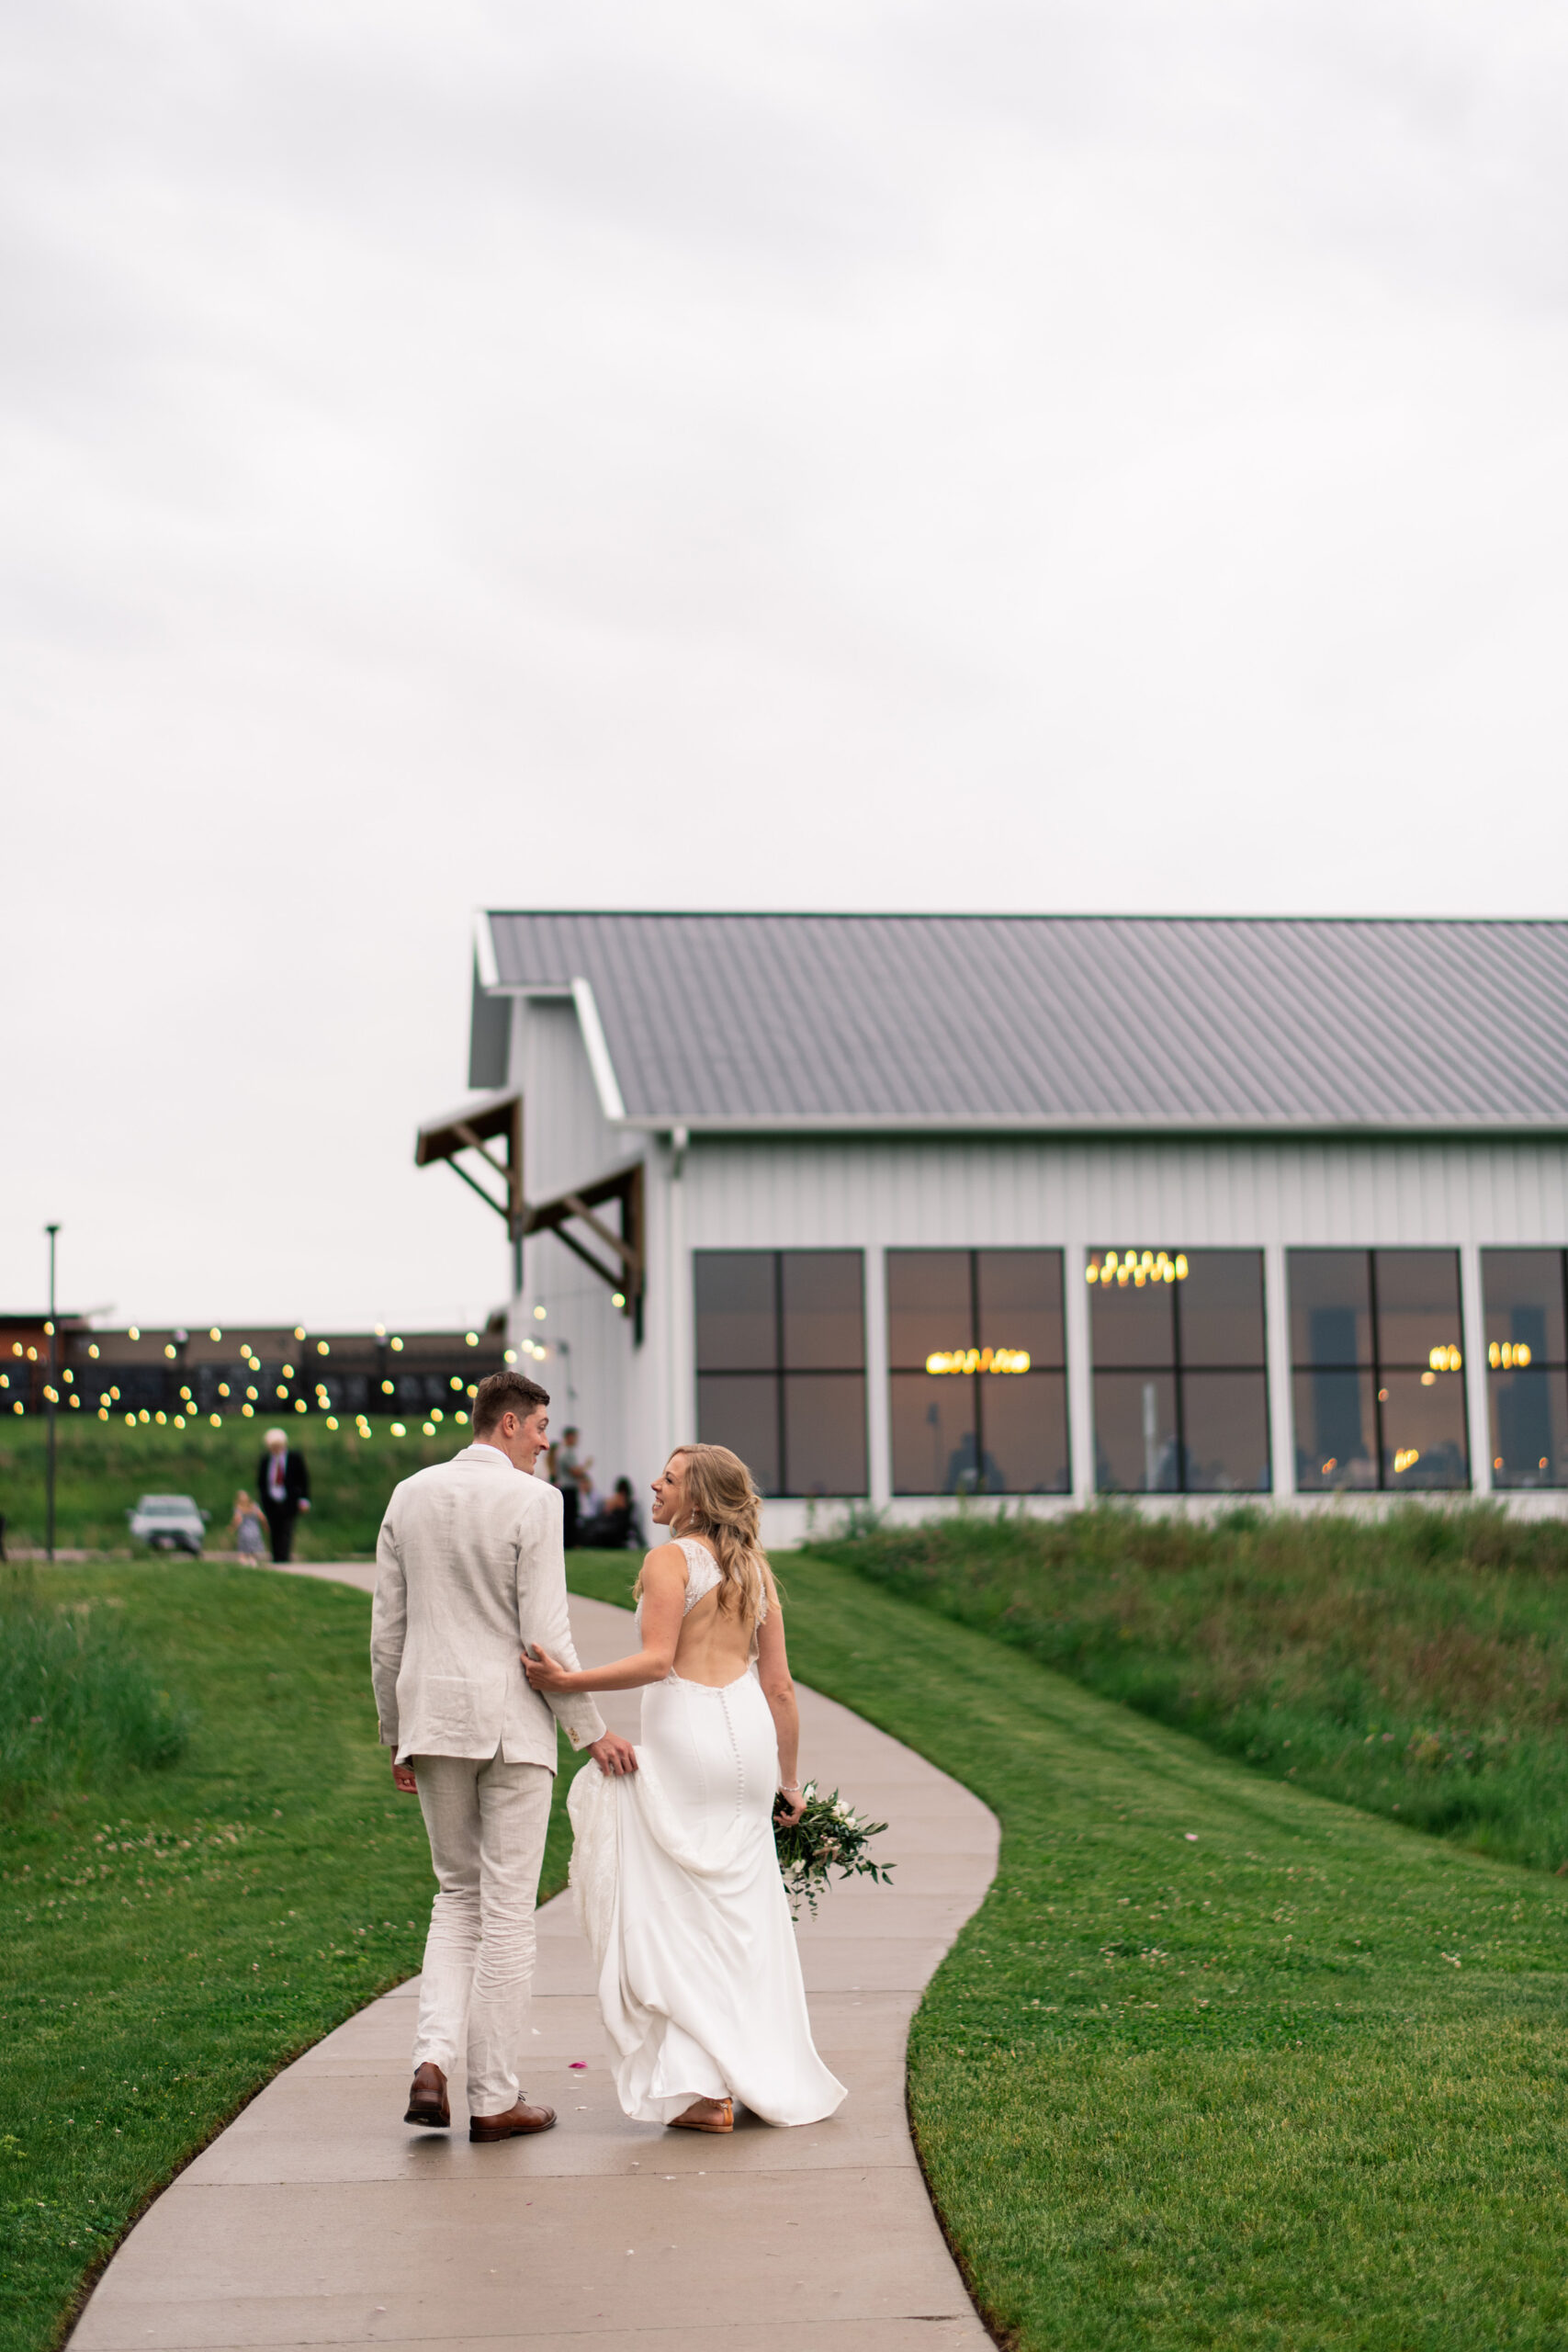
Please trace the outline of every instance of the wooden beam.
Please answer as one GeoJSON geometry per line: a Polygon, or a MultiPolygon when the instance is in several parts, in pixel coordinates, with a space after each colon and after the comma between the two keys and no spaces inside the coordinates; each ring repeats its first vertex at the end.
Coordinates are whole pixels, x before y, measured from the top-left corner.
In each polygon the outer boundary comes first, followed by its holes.
{"type": "Polygon", "coordinates": [[[622,1279],[620,1272],[606,1268],[570,1232],[560,1225],[549,1228],[558,1239],[601,1277],[607,1286],[617,1288],[622,1279]]]}
{"type": "Polygon", "coordinates": [[[638,1320],[645,1280],[643,1248],[643,1167],[639,1161],[576,1190],[525,1210],[521,1228],[525,1235],[550,1231],[623,1297],[622,1311],[638,1320]],[[571,1221],[581,1222],[622,1261],[619,1269],[608,1269],[567,1229],[571,1221]],[[619,1234],[593,1213],[594,1207],[614,1200],[619,1203],[623,1231],[619,1234]]]}
{"type": "Polygon", "coordinates": [[[597,1217],[577,1194],[562,1195],[563,1204],[603,1241],[618,1254],[628,1271],[639,1269],[638,1254],[623,1238],[615,1234],[597,1217]]]}

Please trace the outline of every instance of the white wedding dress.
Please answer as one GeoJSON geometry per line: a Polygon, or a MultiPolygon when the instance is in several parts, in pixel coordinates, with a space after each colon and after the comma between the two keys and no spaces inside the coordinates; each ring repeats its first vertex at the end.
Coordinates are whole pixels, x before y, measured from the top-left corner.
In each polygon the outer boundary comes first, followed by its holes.
{"type": "MultiPolygon", "coordinates": [[[[779,1762],[773,1718],[757,1678],[755,1638],[750,1665],[735,1681],[716,1689],[671,1677],[644,1690],[637,1772],[615,1778],[585,1766],[567,1799],[575,1838],[570,1875],[583,1931],[592,1951],[618,2096],[626,2114],[641,2121],[668,2124],[698,2098],[731,2097],[773,2125],[809,2124],[831,2115],[847,2094],[814,2049],[790,1911],[778,1867],[772,1820],[779,1762]]],[[[682,1540],[688,1573],[685,1611],[720,1583],[718,1566],[703,1544],[682,1540]]]]}

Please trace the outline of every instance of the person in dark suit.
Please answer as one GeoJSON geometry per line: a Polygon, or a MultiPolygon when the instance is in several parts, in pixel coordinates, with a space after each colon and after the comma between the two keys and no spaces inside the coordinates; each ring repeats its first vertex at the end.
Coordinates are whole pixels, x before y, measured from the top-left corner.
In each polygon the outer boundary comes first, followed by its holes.
{"type": "Polygon", "coordinates": [[[257,1492],[270,1532],[273,1564],[287,1565],[291,1557],[295,1521],[299,1512],[310,1510],[308,1467],[303,1453],[289,1448],[286,1431],[276,1427],[265,1432],[265,1450],[258,1460],[257,1492]]]}

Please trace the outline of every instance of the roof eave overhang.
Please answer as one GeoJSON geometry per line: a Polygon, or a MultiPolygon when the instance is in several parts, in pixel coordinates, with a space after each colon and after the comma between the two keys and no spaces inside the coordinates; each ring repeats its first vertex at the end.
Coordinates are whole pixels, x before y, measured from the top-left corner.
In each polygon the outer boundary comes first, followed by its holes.
{"type": "Polygon", "coordinates": [[[944,1115],[830,1114],[727,1116],[671,1111],[626,1115],[617,1123],[634,1130],[664,1135],[681,1128],[693,1138],[853,1137],[1052,1138],[1076,1141],[1151,1139],[1289,1141],[1468,1141],[1568,1140],[1568,1114],[1546,1120],[1501,1115],[1483,1119],[1427,1117],[1406,1121],[1296,1120],[1227,1118],[1184,1120],[1168,1117],[1109,1118],[1101,1114],[944,1115]]]}

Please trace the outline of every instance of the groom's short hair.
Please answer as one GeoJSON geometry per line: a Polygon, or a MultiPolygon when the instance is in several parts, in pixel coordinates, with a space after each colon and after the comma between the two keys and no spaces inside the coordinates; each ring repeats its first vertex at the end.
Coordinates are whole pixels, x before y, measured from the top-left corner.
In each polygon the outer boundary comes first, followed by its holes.
{"type": "Polygon", "coordinates": [[[513,1411],[522,1422],[550,1401],[548,1392],[517,1371],[510,1368],[489,1374],[478,1385],[472,1407],[472,1427],[476,1438],[495,1428],[506,1412],[513,1411]]]}

